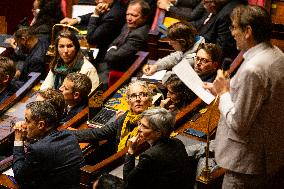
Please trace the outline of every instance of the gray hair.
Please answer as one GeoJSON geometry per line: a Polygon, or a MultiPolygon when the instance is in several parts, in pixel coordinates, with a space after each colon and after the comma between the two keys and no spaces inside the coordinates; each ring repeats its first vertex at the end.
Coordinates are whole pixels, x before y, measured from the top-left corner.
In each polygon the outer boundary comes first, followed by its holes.
{"type": "Polygon", "coordinates": [[[160,132],[162,137],[169,137],[171,133],[174,129],[175,121],[175,115],[171,112],[163,108],[155,108],[147,110],[146,110],[142,113],[142,117],[140,118],[146,118],[149,124],[149,127],[155,131],[156,131],[160,132]]]}
{"type": "Polygon", "coordinates": [[[58,126],[58,117],[57,112],[54,107],[50,102],[46,101],[33,101],[35,102],[31,102],[26,105],[26,109],[29,109],[31,112],[31,119],[38,123],[40,121],[44,121],[47,127],[54,127],[58,126]]]}
{"type": "Polygon", "coordinates": [[[146,81],[137,80],[133,81],[128,85],[127,90],[127,99],[130,94],[130,88],[132,88],[134,86],[141,86],[146,89],[146,91],[151,99],[152,101],[153,93],[153,92],[149,87],[146,81]]]}

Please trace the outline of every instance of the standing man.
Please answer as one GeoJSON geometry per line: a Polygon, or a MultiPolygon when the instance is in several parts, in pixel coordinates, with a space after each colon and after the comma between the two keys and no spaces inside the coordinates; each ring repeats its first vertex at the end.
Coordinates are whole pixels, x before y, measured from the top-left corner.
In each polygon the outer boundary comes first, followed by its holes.
{"type": "Polygon", "coordinates": [[[52,104],[46,101],[36,101],[28,104],[25,111],[25,122],[17,122],[15,126],[15,137],[13,155],[13,170],[17,183],[24,189],[48,189],[52,188],[61,189],[79,189],[80,169],[83,163],[83,156],[78,143],[75,137],[65,131],[58,132],[56,128],[58,125],[58,120],[56,111],[52,104]],[[26,153],[24,149],[24,141],[26,138],[29,142],[26,153]]]}
{"type": "Polygon", "coordinates": [[[236,41],[238,49],[244,51],[244,60],[234,77],[230,80],[225,77],[222,71],[219,70],[216,78],[213,84],[206,83],[205,88],[209,89],[216,95],[220,96],[220,102],[219,107],[221,114],[216,136],[216,145],[215,154],[217,163],[226,170],[223,183],[223,189],[243,188],[258,189],[277,188],[278,181],[283,178],[279,177],[282,171],[283,176],[284,156],[284,116],[283,112],[284,100],[284,53],[276,47],[271,45],[270,41],[271,27],[272,26],[269,14],[263,8],[256,6],[241,6],[234,9],[231,15],[232,24],[231,29],[232,34],[236,41]]]}

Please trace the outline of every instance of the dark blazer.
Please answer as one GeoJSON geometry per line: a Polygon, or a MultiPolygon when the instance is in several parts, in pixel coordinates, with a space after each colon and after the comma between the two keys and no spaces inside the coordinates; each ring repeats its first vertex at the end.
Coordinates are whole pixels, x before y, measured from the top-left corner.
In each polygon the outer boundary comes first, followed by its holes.
{"type": "Polygon", "coordinates": [[[152,146],[147,150],[139,156],[139,162],[135,168],[135,157],[131,155],[126,155],[123,171],[123,177],[127,184],[126,188],[129,189],[147,189],[175,189],[173,188],[182,189],[186,189],[193,188],[194,178],[195,178],[194,174],[195,170],[192,165],[186,152],[184,144],[178,139],[165,138],[159,140],[152,146]]]}
{"type": "Polygon", "coordinates": [[[127,24],[125,24],[120,35],[114,40],[110,46],[116,46],[117,48],[118,49],[112,48],[107,52],[105,57],[104,60],[108,65],[110,70],[114,70],[125,71],[131,66],[135,58],[135,54],[139,51],[141,50],[145,50],[147,46],[147,43],[149,27],[148,25],[144,25],[135,29],[131,30],[128,30],[127,24]]]}
{"type": "Polygon", "coordinates": [[[217,14],[213,15],[210,19],[206,24],[203,24],[206,18],[208,17],[209,13],[206,14],[203,18],[193,22],[192,23],[197,29],[200,35],[204,37],[206,42],[209,43],[213,43],[218,44],[221,48],[224,55],[224,57],[229,57],[233,59],[235,58],[238,53],[235,41],[231,34],[229,27],[231,24],[230,15],[233,9],[237,6],[244,3],[244,0],[231,0],[219,10],[217,14]]]}
{"type": "Polygon", "coordinates": [[[126,9],[124,5],[117,1],[115,1],[113,5],[108,12],[98,17],[91,17],[92,13],[81,16],[80,16],[82,25],[87,25],[87,39],[88,43],[95,45],[99,49],[99,53],[97,56],[96,61],[101,60],[104,56],[108,47],[111,43],[120,33],[121,29],[125,23],[125,17],[126,9]]]}
{"type": "Polygon", "coordinates": [[[63,115],[63,117],[60,121],[61,124],[63,124],[67,122],[71,119],[77,114],[83,110],[84,108],[88,106],[88,102],[85,102],[81,103],[75,106],[69,111],[68,112],[66,108],[63,115]]]}
{"type": "Polygon", "coordinates": [[[206,13],[206,9],[205,9],[201,0],[178,0],[177,4],[174,4],[176,5],[170,7],[169,12],[169,16],[171,16],[180,19],[189,21],[201,19],[206,13]]]}
{"type": "MultiPolygon", "coordinates": [[[[101,128],[93,128],[80,130],[74,131],[68,131],[75,135],[75,136],[79,142],[88,142],[93,141],[95,142],[101,140],[108,140],[110,150],[109,154],[112,154],[116,152],[120,139],[121,131],[123,123],[127,114],[127,112],[113,122],[109,124],[108,124],[101,128]]],[[[138,125],[130,125],[131,130],[138,125]]]]}
{"type": "Polygon", "coordinates": [[[31,72],[38,72],[42,74],[42,76],[43,76],[45,72],[45,68],[46,58],[45,60],[47,49],[48,51],[49,42],[42,38],[39,38],[38,42],[31,51],[26,58],[24,62],[23,69],[19,79],[22,81],[27,81],[28,79],[28,74],[31,72]]]}
{"type": "Polygon", "coordinates": [[[25,153],[23,146],[15,146],[13,152],[13,170],[17,183],[24,189],[51,189],[49,188],[58,189],[79,189],[80,169],[84,162],[82,153],[76,138],[72,135],[64,131],[59,132],[54,130],[46,136],[32,143],[27,146],[27,152],[25,153]]]}

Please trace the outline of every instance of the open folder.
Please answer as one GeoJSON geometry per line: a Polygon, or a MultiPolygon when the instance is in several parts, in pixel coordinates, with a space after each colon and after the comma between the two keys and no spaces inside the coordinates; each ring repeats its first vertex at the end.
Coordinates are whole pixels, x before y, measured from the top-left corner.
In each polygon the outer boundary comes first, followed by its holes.
{"type": "Polygon", "coordinates": [[[215,99],[215,96],[210,93],[209,91],[203,88],[203,82],[201,79],[191,66],[187,61],[188,60],[183,60],[179,63],[172,69],[175,74],[179,77],[184,84],[188,87],[200,98],[206,103],[209,104],[215,99]]]}

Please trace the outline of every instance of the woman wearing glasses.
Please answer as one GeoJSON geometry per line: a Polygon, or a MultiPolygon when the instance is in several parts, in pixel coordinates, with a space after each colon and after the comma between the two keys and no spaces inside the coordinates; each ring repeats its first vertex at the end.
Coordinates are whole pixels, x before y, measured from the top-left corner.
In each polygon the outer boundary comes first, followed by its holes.
{"type": "Polygon", "coordinates": [[[59,34],[55,41],[55,47],[56,49],[55,56],[50,64],[50,70],[45,80],[41,86],[41,90],[46,90],[44,89],[51,88],[58,89],[62,85],[63,81],[67,74],[74,72],[78,72],[87,75],[91,79],[92,83],[92,92],[99,84],[99,79],[96,68],[85,58],[80,49],[80,45],[78,40],[75,34],[70,31],[66,30],[62,30],[59,34]]]}
{"type": "Polygon", "coordinates": [[[118,152],[125,148],[127,143],[128,139],[133,137],[137,135],[138,129],[138,123],[141,117],[141,113],[147,109],[152,106],[152,93],[150,89],[145,81],[138,81],[131,82],[129,85],[126,93],[129,110],[122,115],[118,117],[115,121],[108,124],[100,128],[93,128],[75,131],[71,131],[76,137],[79,142],[86,142],[104,140],[108,140],[110,149],[107,153],[110,155],[116,152],[118,152]]]}
{"type": "Polygon", "coordinates": [[[193,64],[193,59],[198,48],[200,44],[205,42],[204,38],[196,35],[196,30],[192,26],[187,24],[183,22],[178,22],[169,27],[167,36],[170,41],[169,43],[174,49],[176,51],[167,56],[161,59],[157,60],[157,62],[156,63],[152,65],[148,65],[144,66],[143,71],[145,75],[152,75],[156,72],[160,70],[170,70],[177,64],[181,61],[183,60],[187,60],[192,66],[193,64]]]}

